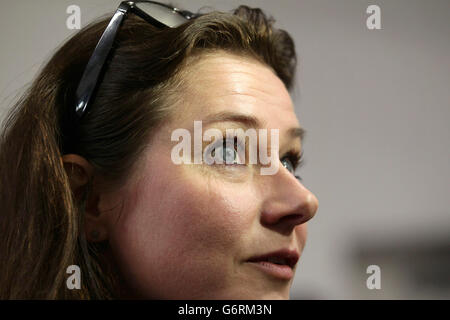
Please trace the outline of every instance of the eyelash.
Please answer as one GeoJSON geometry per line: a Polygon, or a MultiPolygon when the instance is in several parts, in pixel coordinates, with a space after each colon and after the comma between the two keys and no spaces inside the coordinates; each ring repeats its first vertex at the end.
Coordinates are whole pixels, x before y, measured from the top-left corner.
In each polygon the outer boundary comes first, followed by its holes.
{"type": "MultiPolygon", "coordinates": [[[[304,165],[305,161],[304,160],[304,155],[303,151],[300,153],[293,150],[289,150],[284,156],[282,159],[282,160],[286,159],[290,160],[294,167],[294,170],[296,170],[304,165]]],[[[299,176],[295,174],[295,178],[296,178],[300,181],[304,180],[299,176]]]]}

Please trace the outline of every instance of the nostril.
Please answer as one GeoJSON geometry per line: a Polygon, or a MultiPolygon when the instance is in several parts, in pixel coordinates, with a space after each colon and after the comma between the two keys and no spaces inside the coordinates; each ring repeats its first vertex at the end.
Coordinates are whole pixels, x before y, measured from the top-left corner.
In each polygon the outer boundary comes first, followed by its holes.
{"type": "Polygon", "coordinates": [[[263,224],[267,226],[284,226],[287,228],[291,229],[295,227],[297,225],[304,223],[308,220],[306,216],[303,214],[290,214],[286,215],[277,215],[267,216],[266,219],[262,219],[263,224]]]}
{"type": "Polygon", "coordinates": [[[280,223],[283,222],[287,224],[298,225],[303,223],[306,222],[305,216],[302,214],[293,214],[282,217],[280,220],[280,223]]]}

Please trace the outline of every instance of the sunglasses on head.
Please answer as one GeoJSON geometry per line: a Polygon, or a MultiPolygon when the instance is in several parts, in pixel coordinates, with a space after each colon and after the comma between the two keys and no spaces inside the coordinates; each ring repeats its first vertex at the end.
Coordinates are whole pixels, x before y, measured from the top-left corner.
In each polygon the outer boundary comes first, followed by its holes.
{"type": "Polygon", "coordinates": [[[76,99],[75,112],[79,120],[87,112],[90,102],[98,85],[99,79],[120,27],[128,13],[133,13],[140,17],[154,26],[160,28],[168,27],[175,28],[192,19],[199,15],[185,10],[181,10],[165,4],[153,1],[122,1],[119,6],[102,35],[93,52],[86,66],[83,74],[77,88],[75,97],[76,99]]]}

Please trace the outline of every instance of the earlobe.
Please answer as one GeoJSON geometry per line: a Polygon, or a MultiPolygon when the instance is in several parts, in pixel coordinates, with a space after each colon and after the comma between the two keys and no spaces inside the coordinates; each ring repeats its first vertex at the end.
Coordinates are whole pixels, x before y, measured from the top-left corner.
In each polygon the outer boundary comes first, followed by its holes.
{"type": "Polygon", "coordinates": [[[101,242],[107,240],[107,234],[106,229],[101,223],[97,223],[89,219],[89,217],[86,217],[85,224],[85,235],[88,242],[101,242]]]}

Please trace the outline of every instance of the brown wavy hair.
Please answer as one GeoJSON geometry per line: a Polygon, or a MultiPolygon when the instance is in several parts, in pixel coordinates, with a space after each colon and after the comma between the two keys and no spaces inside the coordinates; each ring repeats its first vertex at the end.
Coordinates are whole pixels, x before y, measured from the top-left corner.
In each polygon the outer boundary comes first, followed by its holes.
{"type": "Polygon", "coordinates": [[[183,70],[189,62],[189,57],[200,57],[203,52],[221,50],[256,59],[271,67],[289,90],[293,84],[296,62],[294,42],[287,32],[273,27],[274,20],[258,9],[241,6],[231,13],[213,11],[205,14],[177,28],[158,29],[130,13],[120,30],[90,111],[75,129],[72,125],[70,109],[75,107],[74,93],[85,66],[110,18],[102,19],[82,29],[57,50],[4,120],[0,138],[0,299],[108,299],[121,298],[119,276],[104,254],[107,243],[94,243],[87,241],[83,229],[86,200],[92,187],[92,179],[86,186],[81,196],[76,196],[71,188],[68,172],[62,161],[62,155],[72,153],[82,156],[93,166],[95,174],[106,181],[105,188],[113,188],[122,184],[132,171],[153,131],[174,113],[171,106],[178,81],[182,79],[183,70]],[[66,286],[66,268],[72,264],[80,266],[82,278],[82,289],[69,291],[66,286]]]}

